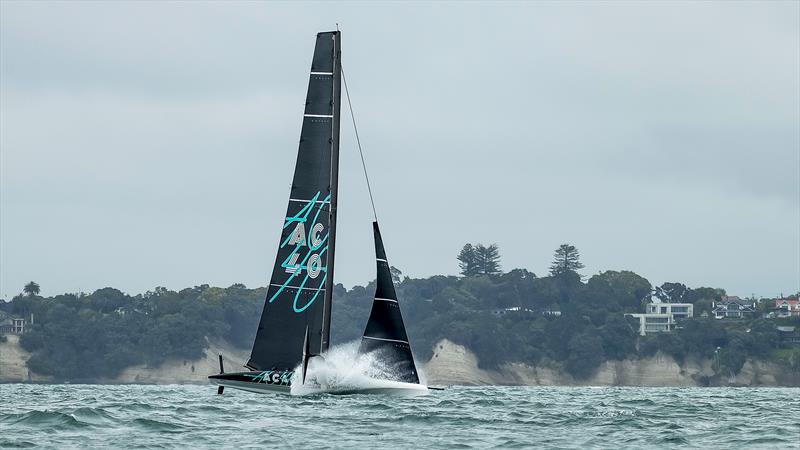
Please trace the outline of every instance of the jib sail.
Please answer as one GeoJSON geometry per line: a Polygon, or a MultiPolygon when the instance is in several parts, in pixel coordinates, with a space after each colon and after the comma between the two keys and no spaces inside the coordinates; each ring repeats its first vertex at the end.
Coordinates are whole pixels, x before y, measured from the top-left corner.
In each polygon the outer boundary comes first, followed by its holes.
{"type": "Polygon", "coordinates": [[[412,383],[420,383],[398,302],[380,232],[377,221],[373,223],[376,253],[377,277],[376,290],[372,308],[360,346],[360,353],[377,352],[377,356],[390,366],[390,371],[394,380],[412,383]]]}

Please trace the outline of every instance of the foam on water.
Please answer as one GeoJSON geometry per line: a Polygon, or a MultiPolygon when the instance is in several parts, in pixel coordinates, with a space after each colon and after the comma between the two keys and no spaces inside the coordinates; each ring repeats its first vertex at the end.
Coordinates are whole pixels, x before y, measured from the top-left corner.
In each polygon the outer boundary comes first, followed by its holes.
{"type": "Polygon", "coordinates": [[[310,395],[322,393],[353,392],[364,391],[378,389],[394,389],[407,387],[409,383],[403,383],[398,380],[391,366],[381,359],[375,351],[363,355],[358,351],[360,342],[355,341],[333,347],[319,357],[314,357],[309,360],[308,369],[304,385],[301,379],[302,367],[296,367],[291,389],[291,395],[310,395]]]}

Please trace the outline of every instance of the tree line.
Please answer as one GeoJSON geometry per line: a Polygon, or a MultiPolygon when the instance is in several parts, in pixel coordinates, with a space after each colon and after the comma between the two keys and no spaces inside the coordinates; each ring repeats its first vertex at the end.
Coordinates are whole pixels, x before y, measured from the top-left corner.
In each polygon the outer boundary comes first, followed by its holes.
{"type": "MultiPolygon", "coordinates": [[[[462,276],[493,275],[501,272],[499,247],[495,244],[485,245],[479,243],[474,245],[467,242],[457,256],[460,272],[462,276]]],[[[566,243],[559,246],[554,253],[554,260],[550,267],[550,276],[556,276],[569,272],[576,272],[585,267],[580,261],[580,254],[575,246],[566,243]]]]}
{"type": "MultiPolygon", "coordinates": [[[[781,349],[774,321],[755,317],[741,321],[719,321],[707,316],[684,320],[676,332],[639,337],[638,323],[623,315],[640,311],[653,294],[664,301],[694,303],[696,315],[710,311],[711,303],[726,293],[722,288],[690,288],[680,283],[665,283],[654,288],[647,279],[629,270],[607,270],[585,279],[577,272],[583,268],[578,249],[567,243],[555,250],[549,273],[541,277],[523,268],[501,272],[499,250],[496,245],[466,244],[457,255],[463,276],[404,277],[397,268],[391,268],[413,350],[420,361],[430,359],[435,342],[445,338],[470,348],[477,355],[481,368],[496,368],[510,362],[551,365],[580,378],[590,377],[603,361],[647,357],[661,350],[680,361],[690,357],[714,358],[720,376],[738,372],[748,357],[770,359],[780,352],[786,362],[800,369],[800,350],[781,349]]],[[[114,376],[126,367],[136,364],[158,365],[168,358],[194,359],[202,355],[210,339],[223,339],[240,348],[250,349],[266,293],[265,288],[250,289],[239,283],[226,288],[204,285],[173,291],[160,287],[144,294],[132,296],[110,287],[87,294],[64,294],[51,297],[39,297],[39,286],[30,285],[9,303],[0,302],[0,310],[24,316],[34,312],[36,319],[29,333],[22,335],[21,345],[33,354],[27,364],[33,371],[63,380],[84,381],[114,376]]],[[[332,318],[332,343],[337,344],[361,338],[375,291],[375,281],[348,289],[340,284],[335,285],[332,318]]],[[[785,319],[792,323],[800,326],[800,320],[785,319]]]]}

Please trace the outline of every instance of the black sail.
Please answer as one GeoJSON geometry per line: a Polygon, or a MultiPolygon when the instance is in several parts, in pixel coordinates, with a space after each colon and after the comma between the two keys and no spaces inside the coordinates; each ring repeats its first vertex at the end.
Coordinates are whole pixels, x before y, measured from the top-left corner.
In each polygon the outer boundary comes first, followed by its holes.
{"type": "Polygon", "coordinates": [[[251,355],[246,367],[256,370],[291,370],[301,362],[306,329],[309,336],[309,352],[317,355],[328,348],[333,279],[337,194],[341,65],[340,33],[335,31],[317,34],[309,81],[295,171],[286,215],[281,233],[277,255],[251,355]]]}
{"type": "Polygon", "coordinates": [[[380,232],[377,222],[373,222],[375,244],[376,250],[377,275],[376,290],[372,308],[360,346],[360,353],[378,352],[379,358],[390,366],[393,379],[410,383],[420,383],[398,302],[380,232]]]}

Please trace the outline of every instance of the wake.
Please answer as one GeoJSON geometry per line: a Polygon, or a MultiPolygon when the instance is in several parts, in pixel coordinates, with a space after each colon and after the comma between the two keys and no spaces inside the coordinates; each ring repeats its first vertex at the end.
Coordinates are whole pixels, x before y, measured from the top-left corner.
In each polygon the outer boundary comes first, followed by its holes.
{"type": "Polygon", "coordinates": [[[304,385],[302,379],[302,367],[295,367],[291,388],[291,395],[311,395],[323,393],[345,394],[354,393],[368,393],[372,392],[385,393],[402,390],[426,392],[424,385],[414,385],[402,382],[397,379],[395,370],[378,356],[377,352],[362,354],[358,352],[360,341],[355,341],[333,347],[319,357],[314,357],[309,360],[308,368],[304,385]]]}

